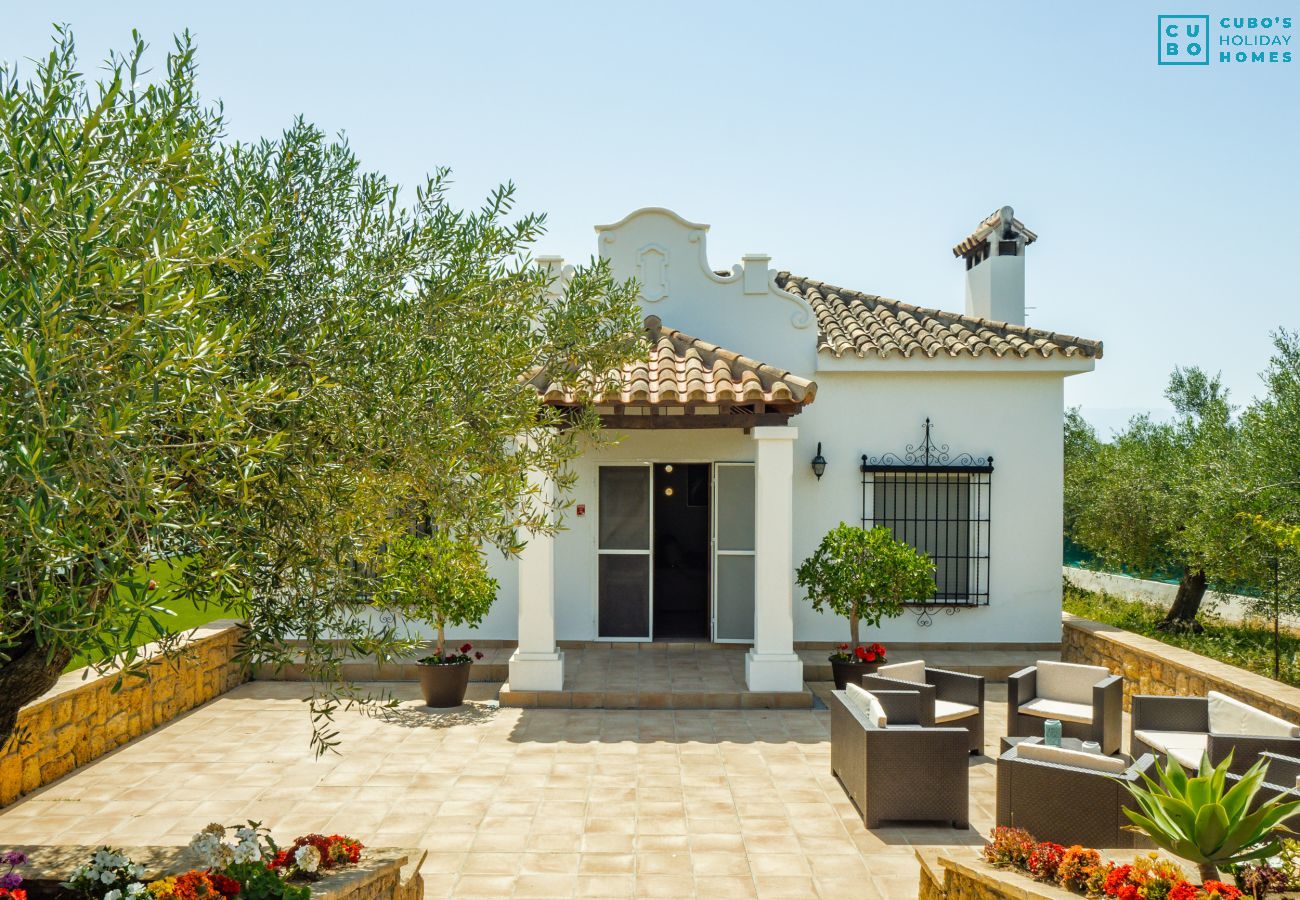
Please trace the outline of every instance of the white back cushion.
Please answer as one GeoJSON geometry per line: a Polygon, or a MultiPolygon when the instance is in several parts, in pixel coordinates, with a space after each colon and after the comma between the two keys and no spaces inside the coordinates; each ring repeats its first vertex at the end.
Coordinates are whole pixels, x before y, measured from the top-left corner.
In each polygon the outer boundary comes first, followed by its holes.
{"type": "Polygon", "coordinates": [[[850,683],[846,685],[845,694],[847,701],[858,710],[872,727],[883,728],[887,725],[887,718],[883,708],[875,696],[858,685],[850,683]]]}
{"type": "Polygon", "coordinates": [[[918,684],[925,684],[925,664],[923,660],[917,660],[886,665],[878,667],[877,672],[880,676],[918,684]]]}
{"type": "Polygon", "coordinates": [[[1036,689],[1038,697],[1072,703],[1091,705],[1093,701],[1092,690],[1097,683],[1110,676],[1109,670],[1104,667],[1047,661],[1037,661],[1036,689]]]}
{"type": "Polygon", "coordinates": [[[1210,732],[1218,734],[1290,737],[1300,737],[1300,727],[1219,692],[1209,691],[1207,695],[1208,703],[1208,717],[1210,732]]]}
{"type": "Polygon", "coordinates": [[[1022,743],[1017,745],[1017,754],[1020,758],[1038,760],[1111,774],[1120,774],[1126,770],[1127,764],[1121,759],[1103,755],[1050,746],[1039,743],[1022,743]]]}

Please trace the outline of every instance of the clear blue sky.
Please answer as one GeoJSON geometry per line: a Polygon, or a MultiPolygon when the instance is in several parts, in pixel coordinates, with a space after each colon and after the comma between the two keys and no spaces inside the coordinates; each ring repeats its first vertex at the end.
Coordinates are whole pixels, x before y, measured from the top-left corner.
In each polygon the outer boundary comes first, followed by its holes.
{"type": "MultiPolygon", "coordinates": [[[[1107,425],[1134,409],[1164,407],[1162,387],[1173,364],[1220,369],[1239,402],[1256,392],[1273,327],[1300,327],[1300,197],[1296,166],[1300,119],[1300,47],[1292,64],[1168,68],[1155,65],[1157,13],[1259,14],[1259,5],[997,3],[412,3],[98,3],[7,3],[0,32],[0,57],[12,62],[45,52],[52,20],[71,23],[88,67],[139,28],[160,55],[174,33],[188,26],[198,38],[202,90],[226,105],[233,138],[278,133],[298,112],[330,131],[345,131],[366,164],[409,185],[440,164],[454,168],[458,202],[470,204],[503,179],[517,182],[522,207],[548,212],[551,231],[538,250],[585,258],[596,249],[591,227],[646,205],[670,206],[689,219],[711,223],[710,261],[725,268],[750,249],[769,252],[777,265],[812,277],[925,305],[961,309],[963,272],[948,250],[986,214],[1008,202],[1040,238],[1027,257],[1030,324],[1105,340],[1107,351],[1096,372],[1067,380],[1067,398],[1107,425]]],[[[1300,34],[1300,3],[1267,11],[1295,15],[1300,34]]]]}

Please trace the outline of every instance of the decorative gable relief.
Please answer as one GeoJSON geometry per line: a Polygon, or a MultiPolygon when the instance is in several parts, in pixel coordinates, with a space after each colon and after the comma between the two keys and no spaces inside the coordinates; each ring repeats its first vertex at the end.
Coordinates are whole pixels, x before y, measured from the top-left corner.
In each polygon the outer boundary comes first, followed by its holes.
{"type": "Polygon", "coordinates": [[[666,298],[669,293],[669,259],[667,249],[657,244],[648,244],[639,251],[637,265],[637,279],[641,287],[641,295],[644,300],[652,303],[666,298]]]}
{"type": "Polygon", "coordinates": [[[816,369],[816,337],[812,309],[803,298],[778,288],[768,255],[756,253],[744,254],[743,262],[719,273],[709,262],[706,250],[707,225],[691,222],[665,208],[647,208],[635,211],[615,224],[597,226],[599,255],[610,262],[612,273],[618,279],[636,278],[641,288],[641,301],[669,327],[798,373],[816,369]]]}

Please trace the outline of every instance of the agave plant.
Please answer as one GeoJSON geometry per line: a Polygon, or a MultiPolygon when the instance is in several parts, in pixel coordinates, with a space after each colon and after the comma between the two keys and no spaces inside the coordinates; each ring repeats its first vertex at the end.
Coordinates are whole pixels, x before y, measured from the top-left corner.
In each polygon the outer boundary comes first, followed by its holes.
{"type": "Polygon", "coordinates": [[[1231,754],[1217,766],[1212,766],[1204,753],[1197,773],[1190,778],[1177,761],[1170,758],[1164,767],[1157,761],[1158,783],[1143,773],[1144,787],[1132,782],[1125,783],[1142,811],[1123,810],[1133,824],[1129,829],[1147,834],[1160,848],[1198,865],[1202,881],[1219,880],[1219,867],[1275,855],[1281,847],[1274,835],[1287,829],[1281,824],[1300,810],[1300,801],[1284,802],[1281,793],[1252,808],[1253,801],[1264,780],[1268,764],[1260,759],[1236,783],[1229,786],[1227,775],[1231,762],[1231,754]]]}

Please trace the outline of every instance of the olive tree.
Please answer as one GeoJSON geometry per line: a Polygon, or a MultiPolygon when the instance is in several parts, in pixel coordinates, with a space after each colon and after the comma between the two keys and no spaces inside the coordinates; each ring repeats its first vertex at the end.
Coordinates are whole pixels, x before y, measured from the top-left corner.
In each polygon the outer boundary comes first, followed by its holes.
{"type": "Polygon", "coordinates": [[[132,661],[142,628],[172,638],[144,583],[150,564],[169,561],[178,577],[177,595],[202,603],[218,597],[247,622],[244,655],[249,663],[281,664],[299,655],[316,683],[317,750],[332,743],[325,720],[341,700],[369,699],[340,681],[340,662],[352,653],[386,656],[411,650],[413,642],[363,610],[382,585],[381,554],[416,522],[451,528],[464,539],[517,554],[524,534],[555,531],[573,475],[567,464],[598,428],[593,412],[564,416],[542,404],[527,380],[541,368],[564,373],[580,394],[593,393],[640,348],[634,284],[617,284],[599,261],[553,279],[528,259],[545,217],[515,214],[510,184],[467,213],[448,202],[449,173],[441,169],[408,195],[381,175],[366,172],[348,145],[299,120],[277,138],[250,144],[222,143],[222,117],[197,100],[193,49],[182,37],[153,82],[141,66],[144,43],[109,61],[106,79],[91,87],[78,75],[71,36],[60,31],[54,51],[27,83],[6,67],[0,76],[0,282],[4,436],[0,459],[4,592],[0,623],[0,741],[10,734],[18,707],[47,689],[73,654],[91,648],[132,661]],[[549,475],[561,489],[554,498],[537,493],[534,469],[549,475]]]}
{"type": "Polygon", "coordinates": [[[853,648],[860,644],[860,624],[877,627],[884,618],[901,615],[905,601],[930,599],[935,591],[934,566],[928,556],[895,537],[888,528],[880,525],[869,530],[842,522],[824,536],[816,551],[797,568],[797,583],[805,589],[810,603],[818,611],[829,610],[848,619],[853,648]]]}
{"type": "Polygon", "coordinates": [[[240,510],[281,436],[253,428],[251,417],[286,400],[274,373],[246,377],[235,362],[247,333],[225,316],[215,269],[248,263],[254,234],[219,234],[204,216],[199,198],[214,177],[210,149],[221,131],[221,116],[201,106],[194,92],[194,57],[187,40],[178,41],[157,81],[143,84],[143,44],[137,36],[128,54],[110,59],[105,76],[92,87],[76,72],[73,38],[60,30],[54,48],[26,81],[10,66],[0,66],[0,429],[0,579],[0,746],[11,736],[19,709],[51,687],[73,654],[91,652],[133,660],[137,633],[151,622],[165,641],[169,634],[147,592],[147,566],[174,554],[221,559],[239,542],[240,510]]]}
{"type": "Polygon", "coordinates": [[[1146,416],[1136,417],[1108,443],[1100,442],[1076,421],[1067,423],[1065,502],[1067,535],[1106,565],[1139,575],[1172,574],[1179,578],[1179,589],[1161,627],[1175,630],[1200,628],[1196,618],[1211,579],[1227,569],[1233,556],[1234,536],[1242,531],[1233,521],[1239,503],[1232,483],[1237,426],[1219,378],[1192,368],[1174,370],[1166,394],[1178,414],[1173,422],[1157,422],[1146,416]]]}

